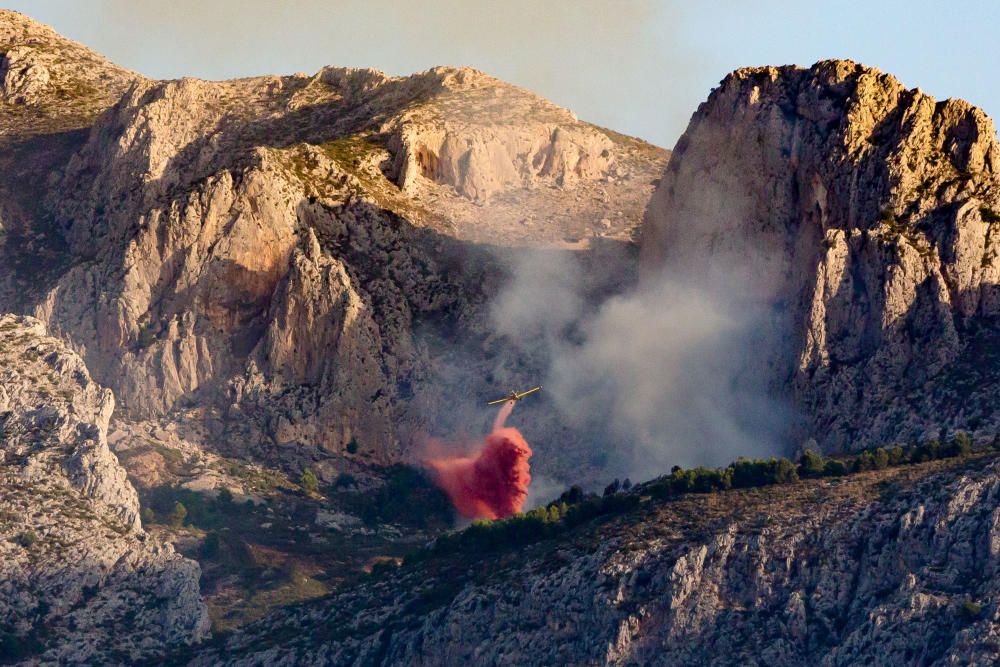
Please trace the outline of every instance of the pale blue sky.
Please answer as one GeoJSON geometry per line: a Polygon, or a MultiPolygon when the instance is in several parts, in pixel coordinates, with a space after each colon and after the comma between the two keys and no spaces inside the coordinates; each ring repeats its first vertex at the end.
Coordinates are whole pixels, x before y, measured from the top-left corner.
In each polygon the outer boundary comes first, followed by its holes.
{"type": "Polygon", "coordinates": [[[822,58],[850,58],[895,74],[907,87],[918,87],[939,98],[960,97],[1000,115],[1000,88],[995,70],[1000,57],[1000,2],[853,1],[815,2],[733,0],[713,3],[592,0],[510,0],[486,3],[469,0],[301,0],[295,3],[277,0],[0,0],[0,5],[23,12],[88,45],[122,65],[154,77],[196,76],[215,79],[269,73],[312,72],[327,64],[376,67],[392,74],[406,74],[439,64],[470,65],[530,89],[574,110],[581,118],[671,147],[697,106],[727,72],[741,66],[771,64],[810,64],[822,58]]]}

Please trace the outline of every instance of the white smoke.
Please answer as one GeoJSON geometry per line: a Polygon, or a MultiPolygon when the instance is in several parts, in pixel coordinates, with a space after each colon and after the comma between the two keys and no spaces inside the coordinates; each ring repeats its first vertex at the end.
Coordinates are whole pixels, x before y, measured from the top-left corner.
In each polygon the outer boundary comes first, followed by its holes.
{"type": "Polygon", "coordinates": [[[590,446],[609,450],[608,472],[645,480],[668,470],[673,465],[722,465],[738,457],[779,453],[782,430],[790,417],[781,402],[767,395],[767,379],[754,359],[754,341],[774,336],[760,334],[769,324],[767,313],[735,296],[745,291],[694,285],[666,276],[649,279],[614,296],[602,298],[588,294],[587,271],[572,254],[527,252],[515,268],[509,283],[492,305],[493,324],[517,351],[543,360],[545,392],[565,425],[591,441],[590,446]]]}

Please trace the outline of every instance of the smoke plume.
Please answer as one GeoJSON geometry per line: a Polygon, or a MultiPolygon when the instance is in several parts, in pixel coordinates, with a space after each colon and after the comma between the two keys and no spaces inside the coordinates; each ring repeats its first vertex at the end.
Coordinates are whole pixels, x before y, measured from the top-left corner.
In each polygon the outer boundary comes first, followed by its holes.
{"type": "Polygon", "coordinates": [[[531,481],[529,459],[533,452],[517,428],[504,426],[514,406],[514,400],[503,405],[496,417],[492,429],[472,455],[434,458],[425,463],[432,472],[435,482],[446,492],[458,512],[468,518],[501,519],[521,511],[528,496],[528,488],[531,481]]]}
{"type": "MultiPolygon", "coordinates": [[[[558,415],[559,423],[577,433],[589,451],[607,456],[603,474],[648,479],[676,465],[722,465],[739,456],[769,455],[778,452],[789,416],[782,403],[772,398],[766,359],[779,334],[769,310],[732,283],[709,285],[666,275],[651,276],[612,295],[595,294],[585,279],[594,272],[570,252],[557,258],[528,252],[510,274],[514,277],[493,304],[492,323],[511,345],[513,358],[539,360],[548,403],[558,415]]],[[[555,452],[541,452],[546,459],[555,452]]]]}

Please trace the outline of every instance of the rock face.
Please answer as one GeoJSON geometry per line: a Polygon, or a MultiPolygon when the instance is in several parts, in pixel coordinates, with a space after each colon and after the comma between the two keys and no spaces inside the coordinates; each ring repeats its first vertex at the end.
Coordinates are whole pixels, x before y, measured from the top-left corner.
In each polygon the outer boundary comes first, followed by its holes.
{"type": "Polygon", "coordinates": [[[202,654],[192,664],[276,665],[327,664],[497,665],[506,664],[700,665],[803,665],[994,664],[1000,645],[997,576],[1000,559],[1000,467],[980,462],[939,472],[926,468],[852,477],[839,483],[809,482],[762,492],[735,492],[642,506],[636,512],[561,539],[514,550],[483,561],[417,563],[379,581],[347,590],[328,601],[278,613],[232,636],[223,649],[202,654]]]}
{"type": "Polygon", "coordinates": [[[958,100],[939,102],[879,71],[844,61],[828,61],[806,69],[792,67],[743,69],[729,75],[695,114],[650,205],[642,235],[645,266],[724,286],[742,299],[756,300],[783,322],[780,339],[771,341],[772,387],[793,397],[806,419],[799,438],[814,437],[828,450],[852,449],[937,431],[940,426],[993,432],[997,425],[992,402],[1000,376],[989,350],[1000,305],[1000,236],[995,233],[1000,217],[1000,151],[992,122],[978,109],[958,100]]]}
{"type": "Polygon", "coordinates": [[[409,77],[390,77],[371,69],[325,68],[313,76],[265,77],[226,82],[150,81],[123,71],[17,14],[4,12],[0,46],[10,57],[6,112],[12,145],[9,175],[0,175],[0,253],[0,307],[36,316],[81,355],[96,378],[115,392],[124,419],[160,419],[181,410],[210,429],[212,443],[234,443],[226,453],[280,463],[295,471],[318,456],[378,464],[399,460],[416,435],[446,411],[432,351],[487,336],[484,304],[504,274],[493,249],[542,244],[584,253],[592,240],[619,245],[630,239],[667,152],[579,121],[569,112],[473,69],[440,67],[409,77]],[[52,106],[49,122],[81,128],[24,141],[34,130],[19,109],[47,104],[46,89],[18,49],[30,47],[39,67],[75,73],[85,68],[120,92],[116,102],[86,98],[91,116],[52,106]]]}
{"type": "Polygon", "coordinates": [[[154,541],[140,527],[138,497],[105,439],[114,402],[111,392],[93,383],[80,358],[58,341],[47,336],[39,321],[7,315],[0,317],[0,628],[5,648],[14,660],[36,656],[47,662],[91,662],[136,661],[162,654],[169,646],[194,642],[206,636],[209,617],[199,595],[199,565],[174,553],[172,546],[154,541]]]}

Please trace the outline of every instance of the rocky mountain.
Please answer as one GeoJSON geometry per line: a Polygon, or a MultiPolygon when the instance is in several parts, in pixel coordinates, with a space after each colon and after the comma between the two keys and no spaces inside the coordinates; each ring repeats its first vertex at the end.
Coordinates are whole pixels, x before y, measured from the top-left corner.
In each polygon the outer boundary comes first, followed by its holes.
{"type": "Polygon", "coordinates": [[[830,451],[854,449],[937,432],[941,427],[966,429],[992,435],[998,426],[992,398],[1000,381],[994,348],[1000,277],[996,225],[1000,220],[1000,148],[992,121],[980,110],[960,100],[937,101],[917,89],[909,90],[888,74],[847,61],[827,61],[808,68],[747,68],[730,74],[695,113],[652,200],[643,229],[643,257],[649,271],[665,267],[690,279],[720,285],[743,299],[759,301],[775,333],[761,349],[774,391],[791,397],[804,420],[797,434],[800,441],[812,437],[830,451]]]}
{"type": "MultiPolygon", "coordinates": [[[[441,67],[403,78],[358,68],[226,81],[154,81],[123,69],[17,13],[0,10],[0,314],[0,356],[0,661],[256,664],[703,664],[707,654],[718,664],[992,664],[1000,648],[996,585],[1000,536],[1000,469],[993,452],[829,479],[663,499],[643,486],[625,495],[624,510],[560,528],[526,547],[498,545],[472,553],[424,549],[454,519],[445,499],[421,471],[394,464],[414,458],[426,436],[478,431],[487,414],[465,405],[546,366],[545,350],[513,349],[494,325],[493,300],[527,257],[555,268],[573,258],[572,298],[588,308],[662,272],[752,311],[754,350],[744,370],[766,376],[768,392],[790,401],[800,416],[788,435],[836,452],[967,428],[980,445],[1000,429],[989,399],[1000,377],[993,347],[1000,268],[993,227],[1000,219],[997,137],[989,118],[963,101],[938,102],[878,71],[845,61],[735,71],[700,106],[674,154],[581,121],[570,112],[473,69],[441,67]]],[[[536,477],[592,481],[601,452],[542,403],[517,409],[533,448],[536,477]]],[[[586,327],[567,316],[560,336],[586,336],[586,327]]]]}
{"type": "Polygon", "coordinates": [[[320,602],[273,614],[193,658],[192,665],[353,665],[376,664],[447,665],[479,664],[726,665],[991,665],[1000,649],[996,577],[1000,563],[1000,469],[994,458],[972,462],[922,465],[828,481],[800,482],[791,486],[690,496],[667,502],[645,499],[631,512],[528,547],[512,547],[484,556],[440,557],[420,560],[320,602]]]}
{"type": "Polygon", "coordinates": [[[0,316],[0,660],[6,662],[30,655],[47,663],[140,661],[163,654],[167,648],[204,639],[209,619],[199,593],[199,565],[175,553],[171,545],[152,539],[140,526],[138,497],[107,443],[108,423],[115,405],[111,392],[93,382],[80,358],[46,333],[38,320],[0,316]]]}
{"type": "MultiPolygon", "coordinates": [[[[41,131],[12,121],[7,136],[15,169],[1,186],[13,202],[5,209],[0,308],[32,314],[80,353],[97,379],[116,392],[122,417],[134,420],[167,419],[231,455],[255,457],[295,472],[310,462],[328,479],[347,466],[397,461],[434,419],[448,419],[453,391],[486,391],[481,368],[453,381],[441,378],[442,356],[489,336],[486,302],[505,274],[505,257],[528,245],[603,257],[626,246],[668,155],[663,150],[588,124],[537,96],[470,69],[438,68],[409,77],[390,77],[373,70],[326,68],[314,75],[271,76],[233,81],[153,81],[125,72],[17,14],[5,12],[2,50],[41,71],[56,61],[64,74],[30,75],[30,96],[14,81],[4,90],[4,112],[12,117],[75,114],[75,106],[48,105],[64,97],[54,82],[82,73],[108,81],[106,97],[86,102],[102,110],[85,130],[62,131],[57,122],[41,131]]],[[[612,282],[624,279],[608,268],[612,282]]]]}

